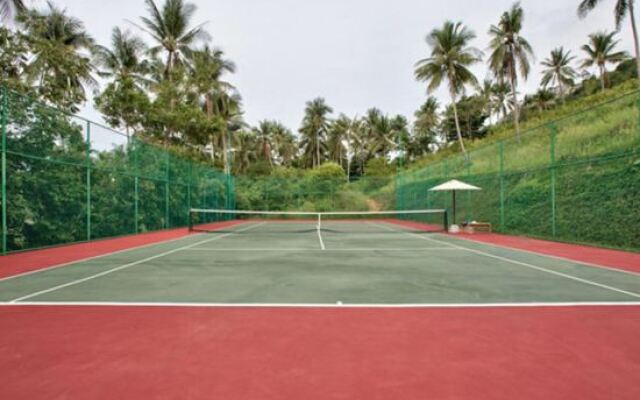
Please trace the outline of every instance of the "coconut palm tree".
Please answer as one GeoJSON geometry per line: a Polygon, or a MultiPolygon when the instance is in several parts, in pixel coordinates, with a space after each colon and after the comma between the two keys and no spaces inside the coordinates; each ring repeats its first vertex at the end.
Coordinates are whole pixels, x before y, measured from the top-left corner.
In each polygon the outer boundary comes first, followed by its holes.
{"type": "Polygon", "coordinates": [[[154,54],[158,54],[163,51],[167,53],[164,73],[166,78],[170,78],[170,73],[175,65],[191,58],[193,47],[198,40],[205,40],[210,37],[201,24],[190,29],[190,23],[197,7],[192,3],[181,0],[166,0],[163,6],[160,10],[153,0],[145,0],[150,17],[140,17],[143,25],[135,25],[150,35],[157,44],[149,50],[154,54]]]}
{"type": "Polygon", "coordinates": [[[147,50],[145,43],[140,39],[132,35],[127,31],[123,31],[117,27],[113,29],[111,39],[111,48],[99,45],[94,46],[94,57],[95,63],[98,68],[98,76],[116,81],[122,81],[130,78],[139,88],[149,83],[147,76],[150,70],[150,66],[147,60],[144,59],[144,55],[147,50]]]}
{"type": "MultiPolygon", "coordinates": [[[[619,30],[623,20],[628,14],[631,25],[636,59],[636,65],[638,77],[640,80],[640,45],[637,27],[635,17],[635,0],[617,0],[615,7],[615,17],[616,29],[619,30]]],[[[599,4],[601,0],[583,0],[578,7],[578,14],[582,19],[599,4]]]]}
{"type": "Polygon", "coordinates": [[[425,102],[414,114],[415,120],[413,124],[413,131],[418,136],[431,135],[433,131],[438,125],[440,121],[440,117],[438,111],[440,105],[436,97],[430,95],[425,102]]]}
{"type": "Polygon", "coordinates": [[[513,110],[513,99],[511,95],[511,89],[509,84],[504,82],[496,82],[493,87],[493,95],[495,111],[498,117],[506,118],[509,113],[513,110]]]}
{"type": "Polygon", "coordinates": [[[298,149],[296,139],[291,130],[278,121],[274,121],[272,128],[272,139],[274,152],[276,153],[277,160],[280,165],[291,166],[297,155],[298,149]]]}
{"type": "Polygon", "coordinates": [[[446,80],[453,106],[458,139],[463,153],[466,154],[466,152],[462,138],[456,104],[456,100],[459,94],[463,93],[467,84],[477,84],[477,79],[468,68],[481,60],[481,52],[468,44],[476,37],[473,31],[466,28],[462,23],[447,21],[441,29],[435,29],[425,38],[431,49],[430,57],[420,60],[416,65],[415,74],[416,80],[428,82],[427,88],[429,93],[433,92],[446,80]]]}
{"type": "Polygon", "coordinates": [[[26,8],[23,0],[0,0],[0,18],[2,21],[6,21],[13,17],[17,12],[21,12],[26,10],[26,8]]]}
{"type": "Polygon", "coordinates": [[[621,51],[614,51],[619,42],[618,40],[615,40],[615,32],[608,33],[605,31],[589,34],[589,43],[582,46],[581,49],[587,54],[587,58],[582,62],[582,68],[589,68],[594,66],[598,67],[601,84],[601,90],[605,90],[608,82],[608,78],[606,64],[616,64],[621,62],[628,58],[627,52],[621,51]]]}
{"type": "Polygon", "coordinates": [[[306,157],[311,160],[311,164],[313,168],[320,166],[326,149],[326,136],[328,132],[330,122],[328,116],[334,111],[331,107],[327,105],[323,98],[318,98],[306,103],[305,114],[302,125],[299,131],[302,135],[302,139],[300,143],[303,148],[306,157]]]}
{"type": "Polygon", "coordinates": [[[566,94],[566,88],[572,86],[577,75],[570,63],[576,58],[571,55],[571,51],[565,51],[562,46],[551,51],[550,57],[541,62],[541,63],[544,68],[541,83],[543,88],[547,88],[550,84],[557,88],[561,98],[563,101],[566,94]]]}
{"type": "Polygon", "coordinates": [[[349,132],[352,122],[350,118],[343,114],[341,114],[337,119],[330,124],[327,143],[328,156],[330,160],[337,163],[345,168],[344,166],[344,162],[349,156],[347,153],[347,148],[345,145],[349,139],[349,132]]]}
{"type": "Polygon", "coordinates": [[[490,126],[492,123],[492,117],[496,111],[495,96],[494,90],[495,84],[493,80],[489,79],[485,79],[482,83],[477,89],[477,96],[482,100],[484,105],[483,110],[488,116],[490,126]]]}
{"type": "Polygon", "coordinates": [[[253,131],[256,137],[256,148],[260,156],[271,165],[273,164],[272,150],[273,142],[273,128],[274,124],[272,121],[264,120],[259,122],[258,126],[255,127],[253,131]]]}
{"type": "Polygon", "coordinates": [[[58,8],[49,1],[46,11],[28,10],[18,16],[18,21],[24,29],[33,56],[27,67],[27,80],[34,82],[43,98],[58,106],[62,107],[70,111],[77,111],[77,106],[85,100],[85,86],[96,87],[97,83],[93,77],[93,68],[88,53],[94,48],[94,42],[79,19],[69,16],[65,10],[58,8]]]}
{"type": "Polygon", "coordinates": [[[489,59],[489,67],[499,81],[508,81],[511,86],[511,91],[513,99],[513,114],[515,127],[518,138],[520,137],[519,114],[519,106],[517,96],[517,90],[519,74],[526,81],[530,72],[530,60],[534,56],[532,48],[528,41],[521,35],[524,19],[524,11],[519,3],[515,3],[510,10],[503,13],[498,24],[490,27],[489,34],[491,38],[490,47],[492,52],[489,59]]]}
{"type": "MultiPolygon", "coordinates": [[[[218,138],[222,145],[223,162],[225,167],[225,171],[228,172],[228,123],[234,119],[234,115],[239,109],[235,103],[239,103],[239,98],[235,99],[231,92],[235,90],[234,86],[222,79],[224,74],[235,72],[235,63],[225,59],[223,51],[218,49],[212,49],[206,45],[201,49],[193,52],[190,73],[190,80],[197,95],[202,99],[206,116],[212,122],[217,118],[223,119],[222,129],[218,133],[218,138]]],[[[216,136],[212,134],[209,140],[211,148],[215,147],[216,136]]]]}

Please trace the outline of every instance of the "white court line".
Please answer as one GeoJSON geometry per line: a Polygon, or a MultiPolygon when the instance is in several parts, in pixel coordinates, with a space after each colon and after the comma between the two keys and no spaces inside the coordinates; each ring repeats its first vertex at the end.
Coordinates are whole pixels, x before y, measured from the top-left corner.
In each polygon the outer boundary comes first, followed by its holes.
{"type": "Polygon", "coordinates": [[[317,234],[319,239],[320,246],[322,251],[326,250],[325,243],[324,245],[323,239],[321,233],[321,227],[319,223],[316,227],[317,234]]]}
{"type": "MultiPolygon", "coordinates": [[[[204,240],[188,245],[171,250],[140,260],[113,268],[90,276],[59,285],[23,296],[9,301],[10,303],[14,303],[48,293],[71,286],[79,284],[94,279],[137,265],[156,259],[205,243],[215,241],[234,234],[236,232],[232,232],[204,240]]],[[[237,231],[238,232],[248,231],[264,224],[264,222],[258,224],[252,225],[237,231]]]]}
{"type": "Polygon", "coordinates": [[[169,239],[161,241],[128,248],[102,254],[55,265],[22,273],[2,278],[0,278],[0,282],[43,272],[71,265],[114,255],[144,248],[168,243],[192,237],[192,235],[187,235],[176,238],[169,239]]]}
{"type": "Polygon", "coordinates": [[[562,277],[575,281],[627,295],[633,297],[640,298],[640,293],[633,292],[600,283],[568,274],[556,271],[535,265],[495,255],[475,249],[468,248],[450,243],[426,237],[406,231],[398,230],[391,228],[381,224],[374,224],[389,230],[403,233],[429,241],[448,245],[487,257],[526,267],[532,269],[562,277]]]}
{"type": "Polygon", "coordinates": [[[226,248],[210,248],[202,247],[200,248],[193,248],[185,249],[185,251],[225,252],[264,252],[299,251],[322,251],[335,252],[360,252],[383,251],[395,252],[418,251],[462,251],[461,249],[449,247],[433,247],[411,248],[333,248],[329,249],[307,248],[238,248],[234,249],[226,248]]]}
{"type": "Polygon", "coordinates": [[[0,302],[0,307],[23,307],[27,306],[56,307],[141,307],[192,308],[196,307],[203,308],[348,308],[411,308],[420,309],[457,308],[461,309],[468,308],[533,308],[588,307],[640,307],[640,302],[610,302],[530,302],[516,303],[512,302],[504,303],[441,303],[391,304],[373,303],[369,304],[329,303],[238,303],[172,302],[93,302],[81,301],[77,302],[69,301],[45,301],[41,302],[32,301],[19,303],[7,302],[0,302]]]}
{"type": "Polygon", "coordinates": [[[515,250],[533,255],[555,259],[568,262],[611,271],[640,277],[640,272],[631,271],[614,267],[605,266],[588,262],[575,260],[565,257],[552,255],[543,253],[539,253],[534,251],[522,249],[491,243],[478,241],[468,238],[462,236],[460,237],[456,237],[455,239],[478,244],[486,245],[492,247],[503,249],[511,250],[515,250]]]}

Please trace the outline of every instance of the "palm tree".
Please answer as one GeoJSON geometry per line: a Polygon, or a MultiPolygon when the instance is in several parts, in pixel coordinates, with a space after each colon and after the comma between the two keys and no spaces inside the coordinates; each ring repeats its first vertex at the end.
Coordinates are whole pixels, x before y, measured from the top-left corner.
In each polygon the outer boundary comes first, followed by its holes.
{"type": "Polygon", "coordinates": [[[84,85],[96,87],[97,83],[92,75],[93,69],[90,58],[85,54],[93,49],[94,42],[85,29],[83,24],[80,20],[68,15],[66,11],[58,8],[50,2],[46,11],[28,10],[17,17],[19,22],[24,28],[33,56],[27,67],[27,73],[29,81],[35,81],[39,91],[43,98],[70,111],[77,111],[77,105],[81,103],[86,99],[84,85]]]}
{"type": "Polygon", "coordinates": [[[477,79],[468,68],[481,60],[481,51],[469,46],[469,42],[476,37],[472,31],[463,26],[461,22],[455,23],[448,20],[441,29],[435,29],[425,38],[431,49],[431,56],[417,62],[415,74],[417,80],[428,82],[428,92],[432,93],[445,81],[447,81],[450,95],[453,106],[458,139],[463,153],[466,154],[459,123],[456,104],[456,97],[464,91],[467,84],[477,84],[477,79]]]}
{"type": "Polygon", "coordinates": [[[237,133],[233,138],[235,150],[234,163],[236,173],[245,173],[247,170],[256,159],[256,139],[255,135],[249,132],[242,130],[237,133]]]}
{"type": "MultiPolygon", "coordinates": [[[[619,30],[623,19],[628,15],[631,23],[636,60],[636,65],[638,77],[640,80],[640,46],[637,27],[635,19],[635,0],[617,0],[615,7],[615,17],[616,29],[619,30]]],[[[578,14],[582,19],[599,4],[601,0],[583,0],[578,7],[578,14]]]]}
{"type": "Polygon", "coordinates": [[[22,12],[26,10],[26,8],[23,0],[0,0],[0,20],[6,21],[18,12],[22,12]]]}
{"type": "Polygon", "coordinates": [[[305,155],[311,159],[311,164],[313,168],[320,166],[326,147],[325,142],[329,127],[329,122],[328,115],[332,113],[333,109],[327,105],[323,98],[318,98],[306,103],[305,114],[301,128],[299,130],[302,135],[301,145],[303,146],[305,155]]]}
{"type": "Polygon", "coordinates": [[[492,91],[493,95],[495,111],[498,117],[506,118],[509,112],[513,111],[513,99],[510,95],[511,91],[510,85],[504,82],[498,82],[494,84],[492,91]]]}
{"type": "MultiPolygon", "coordinates": [[[[223,51],[218,49],[211,49],[208,45],[192,53],[192,64],[190,70],[190,80],[198,96],[203,100],[205,113],[208,119],[213,123],[214,119],[219,118],[223,119],[222,129],[219,133],[219,138],[222,145],[223,161],[225,170],[228,174],[228,124],[233,118],[233,111],[239,111],[234,97],[228,93],[236,89],[229,83],[222,80],[223,74],[235,72],[235,63],[225,59],[223,51]]],[[[209,138],[210,146],[214,147],[215,138],[213,134],[209,138]]],[[[237,103],[239,104],[239,97],[237,103]]]]}
{"type": "Polygon", "coordinates": [[[582,63],[582,68],[588,68],[594,66],[598,67],[601,84],[601,89],[605,91],[608,81],[606,64],[616,64],[621,62],[628,58],[627,53],[623,51],[615,52],[614,50],[620,41],[614,39],[615,32],[608,33],[604,31],[589,35],[590,43],[582,46],[581,49],[587,54],[587,58],[582,63]]]}
{"type": "Polygon", "coordinates": [[[329,159],[344,167],[344,162],[349,156],[347,153],[347,149],[345,145],[349,139],[349,132],[352,122],[350,118],[343,114],[341,114],[337,119],[330,124],[327,143],[328,153],[329,159]]]}
{"type": "Polygon", "coordinates": [[[121,29],[116,27],[112,30],[111,44],[111,48],[99,45],[94,46],[94,56],[95,62],[98,68],[98,75],[104,78],[112,79],[117,82],[131,79],[140,88],[148,83],[147,75],[150,70],[150,65],[144,58],[144,54],[147,49],[144,42],[127,31],[123,32],[121,29]]]}
{"type": "Polygon", "coordinates": [[[557,87],[561,98],[563,101],[566,94],[566,88],[572,86],[577,75],[576,71],[570,65],[575,58],[570,51],[565,51],[562,46],[551,51],[550,57],[546,59],[541,63],[545,68],[542,73],[543,73],[541,84],[545,88],[551,84],[557,87]]]}
{"type": "Polygon", "coordinates": [[[492,123],[492,117],[495,112],[495,102],[494,89],[495,85],[492,79],[485,79],[482,83],[477,89],[477,96],[482,100],[484,105],[483,110],[488,116],[490,126],[492,123]]]}
{"type": "Polygon", "coordinates": [[[297,154],[298,149],[296,139],[291,130],[278,121],[274,121],[272,127],[272,136],[273,148],[277,156],[277,159],[280,165],[291,166],[297,154]]]}
{"type": "Polygon", "coordinates": [[[493,24],[488,32],[491,37],[490,47],[492,51],[489,61],[489,67],[499,81],[509,80],[511,87],[511,91],[513,98],[513,108],[514,124],[518,138],[520,137],[519,116],[519,107],[517,96],[518,74],[525,80],[527,79],[530,71],[530,58],[533,58],[533,51],[528,41],[521,35],[524,19],[524,12],[519,3],[515,3],[510,10],[503,13],[497,26],[493,24]]]}
{"type": "Polygon", "coordinates": [[[550,109],[551,107],[555,105],[555,96],[553,92],[547,89],[543,88],[538,90],[535,94],[528,99],[531,105],[537,108],[537,110],[541,113],[546,110],[550,109]]]}
{"type": "Polygon", "coordinates": [[[192,49],[196,41],[208,39],[209,35],[203,28],[204,23],[189,29],[190,22],[196,10],[196,5],[180,0],[166,0],[161,10],[157,6],[153,0],[145,0],[150,17],[140,17],[143,26],[134,24],[147,33],[153,38],[157,45],[151,48],[152,54],[157,54],[162,51],[166,51],[165,77],[170,79],[170,73],[176,64],[181,63],[186,59],[191,59],[192,49]]]}
{"type": "Polygon", "coordinates": [[[414,114],[415,120],[413,126],[414,133],[419,136],[427,135],[431,135],[435,127],[437,127],[440,121],[440,117],[438,111],[440,105],[437,99],[433,96],[429,96],[425,102],[414,114]]]}
{"type": "Polygon", "coordinates": [[[261,157],[271,165],[273,164],[272,152],[273,130],[273,121],[264,120],[259,122],[258,126],[254,128],[254,133],[256,137],[257,143],[257,150],[261,157]]]}

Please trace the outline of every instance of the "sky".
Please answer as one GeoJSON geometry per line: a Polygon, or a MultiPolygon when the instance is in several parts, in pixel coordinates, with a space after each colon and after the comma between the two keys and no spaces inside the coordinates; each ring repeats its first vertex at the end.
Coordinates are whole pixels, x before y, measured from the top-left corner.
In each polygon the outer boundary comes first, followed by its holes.
{"type": "MultiPolygon", "coordinates": [[[[246,121],[253,125],[264,119],[279,120],[295,132],[300,125],[306,101],[322,96],[335,111],[350,116],[363,115],[368,108],[377,107],[387,114],[403,114],[410,119],[427,97],[424,83],[415,82],[413,74],[415,63],[430,54],[424,37],[433,29],[439,27],[447,20],[460,21],[478,34],[472,45],[488,54],[488,29],[513,4],[512,0],[253,0],[192,0],[198,8],[192,24],[206,23],[206,30],[211,34],[213,45],[222,49],[237,65],[237,73],[226,78],[237,87],[243,98],[246,121]]],[[[605,1],[584,20],[578,19],[576,11],[579,0],[524,0],[525,20],[523,34],[533,46],[536,57],[532,73],[521,92],[534,92],[540,80],[540,63],[554,47],[563,46],[582,59],[580,47],[587,42],[588,34],[599,30],[615,28],[613,14],[614,1],[605,1]]],[[[127,21],[138,21],[146,12],[144,0],[53,0],[72,15],[81,19],[89,32],[100,44],[109,45],[112,27],[119,26],[137,33],[150,43],[149,37],[127,21]]],[[[627,19],[619,35],[621,49],[632,51],[632,42],[627,19]]],[[[90,103],[82,109],[82,116],[94,119],[100,118],[90,103]]],[[[480,64],[473,68],[479,80],[488,77],[485,64],[480,64]]],[[[444,87],[435,93],[444,105],[449,101],[444,87]]]]}

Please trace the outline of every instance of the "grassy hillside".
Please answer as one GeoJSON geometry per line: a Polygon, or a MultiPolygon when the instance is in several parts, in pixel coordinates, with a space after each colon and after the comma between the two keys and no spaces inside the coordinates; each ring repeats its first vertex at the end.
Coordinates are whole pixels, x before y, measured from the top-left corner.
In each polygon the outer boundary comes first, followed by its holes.
{"type": "Polygon", "coordinates": [[[519,139],[509,135],[508,126],[497,126],[487,139],[471,144],[468,160],[458,154],[452,155],[450,150],[425,158],[399,177],[395,207],[399,208],[450,207],[448,196],[429,194],[428,188],[449,178],[457,178],[482,186],[483,192],[463,195],[459,206],[459,218],[491,221],[499,231],[569,241],[640,250],[640,214],[636,211],[640,203],[640,127],[639,98],[633,81],[609,91],[571,102],[545,115],[531,117],[524,123],[524,132],[519,139]]]}

